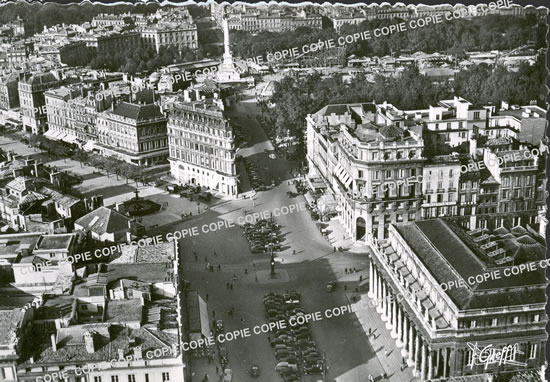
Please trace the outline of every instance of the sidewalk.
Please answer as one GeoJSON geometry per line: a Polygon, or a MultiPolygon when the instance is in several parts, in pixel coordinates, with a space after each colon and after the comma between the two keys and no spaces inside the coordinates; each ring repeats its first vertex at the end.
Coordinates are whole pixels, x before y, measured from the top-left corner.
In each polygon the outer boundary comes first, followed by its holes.
{"type": "MultiPolygon", "coordinates": [[[[354,294],[359,297],[357,302],[361,303],[361,300],[367,300],[359,306],[368,306],[368,308],[359,310],[355,313],[360,323],[368,338],[371,345],[377,356],[377,367],[369,367],[369,370],[376,371],[375,381],[382,381],[380,375],[384,372],[386,372],[391,382],[400,382],[419,381],[412,374],[412,367],[408,367],[402,370],[402,360],[401,349],[396,346],[395,339],[391,338],[390,331],[385,327],[386,323],[381,320],[380,316],[371,305],[367,303],[369,299],[366,293],[360,295],[354,294]],[[368,331],[370,327],[372,330],[372,335],[368,336],[368,331]],[[385,357],[384,350],[389,353],[385,357]]],[[[354,293],[347,293],[347,297],[350,302],[354,293]]]]}

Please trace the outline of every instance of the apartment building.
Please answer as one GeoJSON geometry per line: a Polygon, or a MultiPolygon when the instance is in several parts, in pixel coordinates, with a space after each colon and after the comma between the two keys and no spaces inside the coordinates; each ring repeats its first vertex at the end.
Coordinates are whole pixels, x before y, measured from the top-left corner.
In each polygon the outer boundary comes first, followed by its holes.
{"type": "Polygon", "coordinates": [[[23,127],[25,130],[34,134],[44,134],[47,130],[47,117],[44,111],[45,105],[45,100],[44,93],[48,90],[56,88],[60,86],[60,80],[53,74],[48,72],[46,73],[40,73],[29,75],[25,74],[20,80],[18,84],[18,90],[22,117],[23,127]]]}
{"type": "Polygon", "coordinates": [[[142,42],[147,46],[153,48],[158,53],[161,47],[171,47],[180,50],[185,48],[196,49],[198,48],[198,39],[197,26],[193,23],[160,23],[143,28],[140,32],[142,42]]]}
{"type": "Polygon", "coordinates": [[[433,219],[428,220],[390,225],[387,240],[371,241],[369,296],[379,302],[377,310],[396,343],[414,376],[421,380],[436,380],[528,370],[539,371],[545,363],[546,317],[544,310],[546,280],[542,267],[530,272],[528,277],[511,271],[510,265],[545,259],[546,248],[520,227],[509,229],[466,231],[449,220],[433,219]],[[511,362],[482,362],[474,357],[474,352],[485,348],[489,351],[509,348],[511,362]],[[475,279],[477,275],[492,274],[499,272],[500,278],[475,279]],[[451,280],[458,286],[449,286],[451,280]]]}
{"type": "Polygon", "coordinates": [[[341,221],[347,232],[356,240],[364,240],[371,236],[381,238],[387,237],[389,224],[420,219],[422,196],[422,185],[415,181],[405,184],[406,178],[421,176],[425,158],[422,157],[423,143],[422,137],[407,128],[385,123],[379,118],[380,108],[371,102],[366,104],[328,105],[316,113],[307,117],[307,157],[310,173],[315,176],[320,175],[336,196],[341,211],[341,221]]]}
{"type": "Polygon", "coordinates": [[[11,109],[18,108],[20,105],[18,89],[19,75],[18,73],[14,72],[1,77],[0,80],[0,109],[5,111],[9,111],[11,109]]]}
{"type": "MultiPolygon", "coordinates": [[[[526,156],[534,147],[529,141],[530,133],[522,134],[522,120],[515,117],[517,137],[526,136],[524,144],[512,137],[490,138],[490,122],[497,114],[493,106],[476,106],[457,96],[450,100],[443,100],[427,109],[402,111],[389,104],[363,104],[329,105],[307,118],[307,159],[311,175],[321,177],[339,203],[340,219],[347,232],[356,240],[364,240],[370,237],[387,238],[389,224],[439,217],[454,217],[466,229],[524,226],[529,225],[537,231],[539,223],[545,221],[539,217],[542,204],[545,148],[539,148],[540,156],[526,156]],[[415,180],[420,174],[423,180],[415,180]],[[442,155],[445,151],[455,153],[442,155]]],[[[530,108],[530,113],[522,110],[528,131],[545,130],[546,124],[542,113],[530,108]]],[[[502,119],[510,116],[498,115],[502,119]]]]}
{"type": "Polygon", "coordinates": [[[170,168],[172,176],[181,182],[202,186],[224,194],[234,196],[238,194],[237,174],[236,170],[234,137],[228,119],[225,115],[223,101],[215,94],[213,98],[196,100],[187,102],[180,100],[173,103],[168,112],[168,133],[170,156],[170,168]]]}
{"type": "Polygon", "coordinates": [[[139,104],[123,102],[117,106],[113,106],[113,110],[100,113],[97,118],[98,146],[103,155],[115,157],[126,162],[140,166],[150,166],[166,164],[168,156],[168,149],[166,119],[159,106],[152,104],[139,104]]]}

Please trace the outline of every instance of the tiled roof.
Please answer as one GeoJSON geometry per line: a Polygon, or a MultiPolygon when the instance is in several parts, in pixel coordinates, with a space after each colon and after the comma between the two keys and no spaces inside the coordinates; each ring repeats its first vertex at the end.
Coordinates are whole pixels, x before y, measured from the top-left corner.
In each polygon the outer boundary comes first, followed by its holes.
{"type": "Polygon", "coordinates": [[[30,77],[26,80],[26,83],[29,84],[36,85],[49,83],[58,81],[54,75],[52,73],[48,72],[49,73],[41,73],[35,74],[30,77]]]}
{"type": "Polygon", "coordinates": [[[22,192],[28,189],[29,186],[32,182],[32,178],[26,177],[18,177],[13,180],[9,182],[6,186],[7,187],[19,192],[22,192]]]}
{"type": "Polygon", "coordinates": [[[138,263],[164,263],[173,261],[175,257],[175,250],[174,243],[161,243],[161,244],[142,247],[130,246],[123,247],[121,256],[111,261],[111,264],[138,263]]]}
{"type": "Polygon", "coordinates": [[[142,105],[128,103],[123,101],[112,113],[121,116],[126,117],[138,121],[147,120],[155,118],[160,118],[164,117],[160,110],[159,106],[154,104],[142,105]]]}
{"type": "Polygon", "coordinates": [[[17,308],[9,310],[0,310],[0,345],[8,345],[15,335],[15,331],[20,325],[25,313],[23,310],[24,309],[17,308]]]}
{"type": "Polygon", "coordinates": [[[78,203],[81,200],[68,194],[67,195],[47,187],[43,187],[38,191],[43,194],[50,196],[53,200],[63,207],[68,208],[78,203]]]}
{"type": "Polygon", "coordinates": [[[113,233],[128,230],[128,222],[132,220],[124,215],[123,215],[116,211],[105,207],[100,207],[76,220],[75,224],[83,227],[87,230],[91,231],[99,235],[106,233],[113,233]]]}

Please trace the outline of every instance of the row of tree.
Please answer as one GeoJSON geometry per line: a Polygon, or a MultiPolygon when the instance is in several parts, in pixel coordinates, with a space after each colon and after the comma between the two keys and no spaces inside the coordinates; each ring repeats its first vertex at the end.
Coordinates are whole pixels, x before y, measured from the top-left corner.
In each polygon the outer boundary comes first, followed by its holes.
{"type": "Polygon", "coordinates": [[[89,153],[70,144],[62,141],[51,140],[41,135],[33,135],[28,139],[28,143],[45,151],[50,155],[58,157],[71,157],[83,164],[98,168],[107,172],[107,174],[112,174],[116,175],[118,180],[119,175],[126,178],[127,182],[131,179],[137,182],[139,180],[143,181],[144,172],[140,167],[109,157],[105,157],[99,154],[89,153]]]}
{"type": "Polygon", "coordinates": [[[357,25],[344,25],[338,34],[331,27],[320,30],[302,27],[290,32],[277,33],[271,32],[261,32],[255,35],[244,31],[233,31],[231,37],[234,54],[243,57],[253,57],[262,56],[266,59],[266,54],[296,47],[300,50],[302,46],[310,44],[315,41],[332,39],[336,42],[338,37],[371,30],[371,39],[346,45],[346,54],[361,56],[384,56],[394,53],[423,51],[428,53],[445,51],[454,52],[462,52],[466,50],[510,50],[531,43],[536,49],[546,47],[546,24],[537,21],[535,15],[515,16],[488,15],[469,19],[456,19],[431,26],[413,29],[376,38],[372,33],[375,29],[404,21],[400,19],[383,19],[369,20],[357,25]]]}
{"type": "Polygon", "coordinates": [[[319,74],[309,75],[303,78],[285,77],[282,81],[275,83],[274,92],[270,100],[275,106],[269,110],[264,105],[265,111],[269,111],[270,123],[279,131],[290,130],[291,134],[302,136],[307,114],[315,113],[328,104],[369,102],[374,101],[378,103],[386,101],[401,109],[424,109],[442,99],[449,99],[455,95],[460,96],[473,103],[492,103],[499,106],[501,101],[507,101],[513,104],[529,104],[533,99],[543,108],[547,92],[545,84],[547,72],[543,56],[535,65],[522,64],[517,72],[509,71],[502,67],[492,69],[483,64],[458,73],[454,83],[443,85],[434,83],[430,78],[420,74],[417,68],[406,69],[400,77],[390,77],[376,76],[373,82],[367,81],[364,75],[357,75],[350,83],[344,82],[340,74],[325,78],[319,74]]]}

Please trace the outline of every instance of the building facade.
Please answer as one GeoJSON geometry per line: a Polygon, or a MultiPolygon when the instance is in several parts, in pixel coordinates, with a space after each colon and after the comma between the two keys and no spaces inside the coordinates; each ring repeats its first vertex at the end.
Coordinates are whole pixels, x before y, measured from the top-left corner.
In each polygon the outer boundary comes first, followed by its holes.
{"type": "Polygon", "coordinates": [[[97,126],[99,146],[103,155],[112,156],[129,163],[140,166],[149,166],[166,164],[168,156],[168,148],[166,124],[166,119],[159,106],[152,104],[138,104],[123,102],[111,111],[100,113],[97,118],[97,126]]]}
{"type": "Polygon", "coordinates": [[[195,24],[187,23],[186,24],[180,23],[159,23],[159,24],[144,28],[140,32],[142,41],[145,45],[154,49],[158,53],[161,47],[169,48],[170,47],[180,50],[185,48],[194,49],[198,49],[198,40],[197,27],[195,24]]]}
{"type": "Polygon", "coordinates": [[[224,113],[223,102],[220,98],[209,99],[189,102],[177,102],[172,105],[168,113],[168,134],[170,153],[170,168],[172,176],[181,182],[210,188],[226,195],[236,196],[238,192],[234,137],[228,120],[224,113]]]}
{"type": "Polygon", "coordinates": [[[546,318],[544,311],[546,282],[543,269],[530,272],[529,278],[512,275],[510,268],[503,268],[496,260],[509,257],[517,258],[516,266],[526,260],[520,260],[522,251],[531,251],[533,260],[545,260],[545,247],[540,244],[527,250],[508,230],[499,233],[480,230],[466,232],[459,227],[441,219],[390,225],[388,240],[371,242],[369,296],[377,302],[377,310],[409,366],[413,368],[413,375],[421,380],[444,380],[448,378],[540,369],[545,362],[546,318]],[[484,349],[494,355],[507,352],[506,361],[481,362],[480,350],[484,349]],[[485,274],[501,275],[479,281],[475,276],[485,274]],[[513,242],[518,252],[509,249],[513,242]],[[448,286],[451,281],[461,286],[448,286]],[[490,236],[500,241],[491,241],[490,236]]]}
{"type": "Polygon", "coordinates": [[[44,94],[47,90],[56,88],[60,86],[60,82],[53,74],[49,73],[40,73],[28,76],[27,74],[18,82],[18,90],[22,117],[23,127],[25,130],[34,134],[44,134],[47,130],[47,116],[45,110],[45,99],[44,94]]]}

